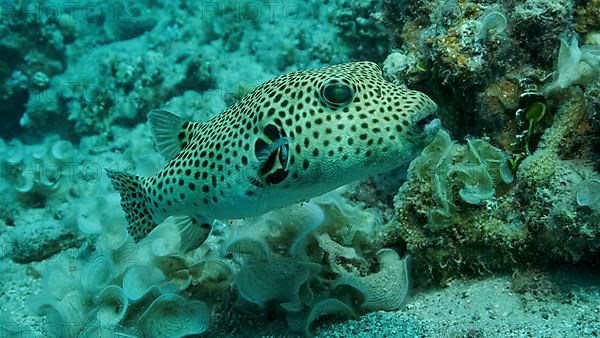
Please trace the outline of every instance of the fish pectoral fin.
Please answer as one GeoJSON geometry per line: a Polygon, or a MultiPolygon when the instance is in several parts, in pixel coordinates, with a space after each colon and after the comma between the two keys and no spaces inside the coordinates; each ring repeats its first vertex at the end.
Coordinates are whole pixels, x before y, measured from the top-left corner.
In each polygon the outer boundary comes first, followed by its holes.
{"type": "Polygon", "coordinates": [[[183,147],[188,144],[191,138],[191,130],[190,126],[193,122],[187,121],[172,113],[165,110],[155,109],[148,114],[148,119],[153,138],[158,150],[165,159],[168,160],[172,159],[176,154],[180,152],[183,147]]]}
{"type": "Polygon", "coordinates": [[[258,175],[262,181],[268,184],[280,184],[288,175],[289,171],[288,167],[289,159],[289,142],[288,138],[280,138],[265,147],[261,151],[257,156],[257,158],[259,165],[258,175]]]}
{"type": "Polygon", "coordinates": [[[207,238],[212,228],[212,221],[188,216],[173,217],[180,234],[180,250],[185,253],[195,249],[201,245],[207,238]]]}

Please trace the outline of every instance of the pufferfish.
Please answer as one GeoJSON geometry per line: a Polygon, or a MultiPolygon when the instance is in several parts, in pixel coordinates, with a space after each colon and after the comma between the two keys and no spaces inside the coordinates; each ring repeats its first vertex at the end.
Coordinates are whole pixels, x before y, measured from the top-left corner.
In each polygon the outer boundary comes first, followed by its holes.
{"type": "Polygon", "coordinates": [[[315,197],[357,180],[384,172],[407,163],[434,138],[441,124],[434,116],[437,106],[429,97],[420,92],[403,88],[385,80],[379,67],[373,62],[354,62],[316,69],[292,72],[265,82],[238,102],[207,122],[191,122],[163,110],[153,110],[148,115],[150,127],[157,148],[168,162],[155,176],[144,177],[122,172],[106,170],[114,186],[121,196],[121,204],[129,224],[127,230],[137,244],[167,217],[176,215],[181,232],[182,246],[186,249],[194,249],[206,239],[214,219],[236,219],[254,216],[315,197]]]}

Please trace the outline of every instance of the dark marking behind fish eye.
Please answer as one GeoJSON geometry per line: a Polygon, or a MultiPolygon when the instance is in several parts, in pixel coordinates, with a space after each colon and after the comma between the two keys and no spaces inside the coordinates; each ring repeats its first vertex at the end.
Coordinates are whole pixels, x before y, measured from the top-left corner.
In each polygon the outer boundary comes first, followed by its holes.
{"type": "Polygon", "coordinates": [[[272,141],[274,141],[281,137],[282,136],[279,130],[276,126],[270,124],[265,127],[264,130],[265,135],[272,141]]]}
{"type": "Polygon", "coordinates": [[[266,147],[263,152],[264,155],[259,158],[259,161],[263,162],[259,169],[259,175],[265,180],[263,181],[269,184],[276,184],[280,183],[288,176],[289,172],[288,167],[287,169],[290,154],[289,153],[289,144],[286,138],[280,139],[266,147]]]}
{"type": "Polygon", "coordinates": [[[258,138],[255,143],[255,156],[258,158],[260,154],[262,154],[265,149],[268,145],[263,139],[259,138],[258,138]]]}
{"type": "Polygon", "coordinates": [[[278,184],[280,183],[288,176],[289,172],[288,170],[281,169],[277,169],[274,173],[267,176],[265,180],[268,184],[278,184]]]}

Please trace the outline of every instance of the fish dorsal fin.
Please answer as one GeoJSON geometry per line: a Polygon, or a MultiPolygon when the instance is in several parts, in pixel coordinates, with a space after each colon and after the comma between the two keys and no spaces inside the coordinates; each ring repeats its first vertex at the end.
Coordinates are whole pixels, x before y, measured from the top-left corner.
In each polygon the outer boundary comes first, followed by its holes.
{"type": "Polygon", "coordinates": [[[189,128],[191,123],[172,113],[164,110],[154,109],[148,115],[148,119],[155,144],[163,157],[167,160],[174,158],[176,154],[180,152],[183,147],[190,141],[191,135],[191,128],[189,128]]]}

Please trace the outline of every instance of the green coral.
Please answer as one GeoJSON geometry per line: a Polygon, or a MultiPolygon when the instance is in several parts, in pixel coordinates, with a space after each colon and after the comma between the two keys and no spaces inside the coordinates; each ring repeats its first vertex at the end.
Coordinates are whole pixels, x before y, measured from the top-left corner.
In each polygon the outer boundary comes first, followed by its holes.
{"type": "Polygon", "coordinates": [[[508,222],[505,217],[514,217],[509,205],[512,200],[505,194],[513,179],[505,154],[482,139],[468,139],[466,145],[460,145],[452,141],[448,133],[442,130],[436,137],[410,165],[407,182],[402,186],[395,200],[396,214],[394,220],[390,223],[386,241],[406,243],[408,250],[414,254],[418,265],[424,264],[434,280],[443,280],[457,274],[472,272],[482,272],[494,267],[504,266],[511,258],[511,249],[527,237],[527,228],[516,219],[508,222]]]}
{"type": "Polygon", "coordinates": [[[232,253],[240,265],[239,271],[235,275],[235,283],[240,296],[247,301],[265,309],[268,304],[275,305],[285,313],[291,328],[305,330],[308,335],[312,322],[323,314],[340,314],[350,318],[363,311],[398,309],[403,304],[408,291],[408,277],[406,259],[400,258],[396,252],[390,249],[383,249],[374,254],[378,246],[371,241],[367,244],[364,238],[372,238],[376,219],[367,212],[351,207],[341,196],[334,192],[301,205],[292,206],[283,210],[276,210],[240,226],[238,233],[233,236],[228,245],[228,252],[232,253]],[[374,273],[371,258],[379,262],[379,270],[374,273]]]}
{"type": "Polygon", "coordinates": [[[461,200],[469,204],[478,205],[494,196],[496,192],[496,185],[502,183],[511,183],[513,179],[506,157],[501,150],[480,139],[467,139],[467,146],[460,146],[454,143],[446,131],[441,131],[429,146],[425,148],[421,156],[410,165],[421,180],[430,180],[433,192],[433,197],[437,205],[429,213],[428,217],[431,228],[439,228],[449,223],[454,216],[457,207],[452,196],[457,193],[461,200]]]}
{"type": "Polygon", "coordinates": [[[560,159],[558,154],[559,150],[568,134],[575,130],[579,122],[585,115],[586,109],[582,91],[573,88],[564,99],[564,101],[557,112],[555,120],[551,127],[546,129],[538,146],[534,153],[523,160],[516,175],[527,184],[533,186],[541,186],[547,183],[550,178],[559,164],[560,159]]]}

